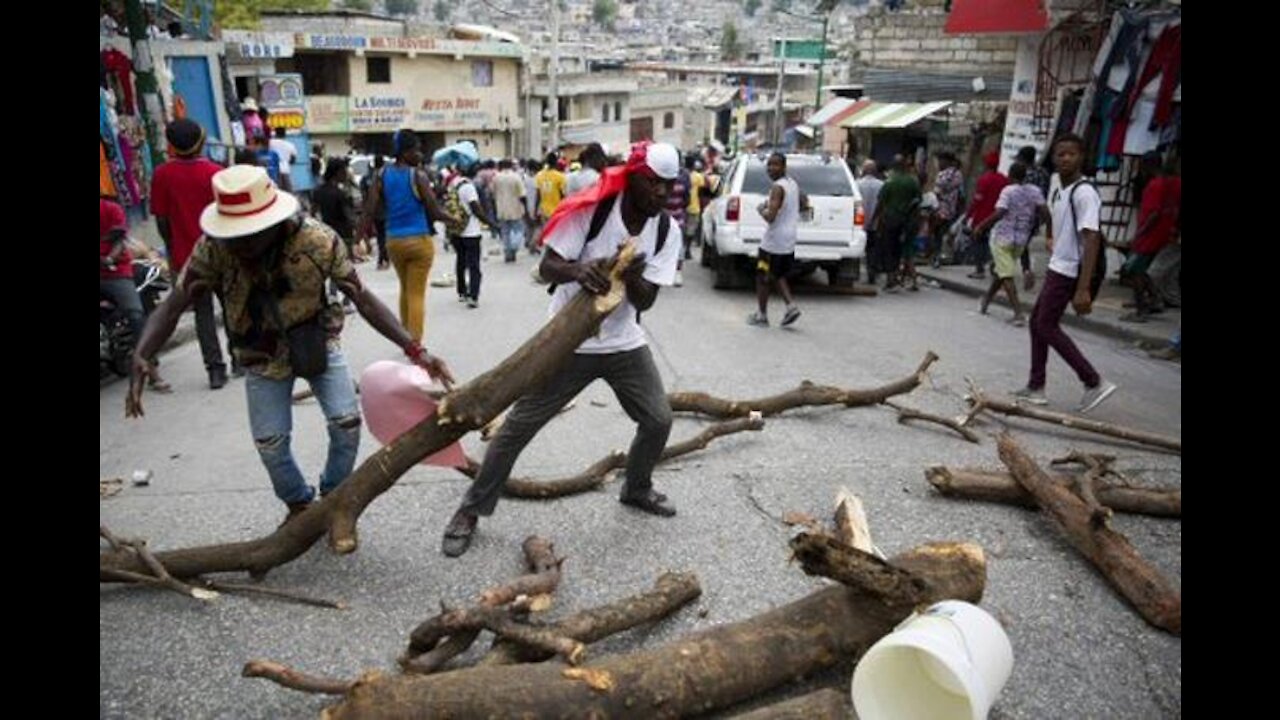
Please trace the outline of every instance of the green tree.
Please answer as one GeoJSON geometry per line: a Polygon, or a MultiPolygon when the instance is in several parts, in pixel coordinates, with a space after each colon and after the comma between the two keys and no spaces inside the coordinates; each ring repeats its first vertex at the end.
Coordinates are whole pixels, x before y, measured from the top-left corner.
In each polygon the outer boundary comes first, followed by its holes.
{"type": "Polygon", "coordinates": [[[610,32],[614,31],[618,7],[615,0],[594,0],[592,10],[593,21],[610,32]]]}
{"type": "Polygon", "coordinates": [[[393,15],[400,15],[405,16],[414,15],[418,14],[419,4],[418,0],[385,0],[385,7],[388,14],[393,15]]]}
{"type": "Polygon", "coordinates": [[[371,12],[373,4],[371,0],[342,0],[341,5],[343,9],[365,12],[371,12]]]}
{"type": "Polygon", "coordinates": [[[741,47],[736,26],[732,21],[727,21],[723,27],[722,35],[720,43],[720,50],[722,59],[729,60],[734,60],[739,59],[741,52],[741,47]]]}
{"type": "Polygon", "coordinates": [[[324,11],[330,8],[330,0],[216,0],[215,7],[215,20],[223,29],[255,29],[259,26],[261,12],[269,10],[287,10],[324,11]]]}
{"type": "Polygon", "coordinates": [[[745,0],[744,9],[745,14],[749,17],[754,17],[754,16],[762,4],[762,0],[745,0]]]}
{"type": "Polygon", "coordinates": [[[445,22],[451,16],[453,8],[451,4],[445,0],[436,0],[433,9],[435,19],[439,22],[445,22]]]}
{"type": "Polygon", "coordinates": [[[781,12],[789,12],[791,9],[791,0],[772,0],[771,7],[772,12],[776,13],[781,12]]]}

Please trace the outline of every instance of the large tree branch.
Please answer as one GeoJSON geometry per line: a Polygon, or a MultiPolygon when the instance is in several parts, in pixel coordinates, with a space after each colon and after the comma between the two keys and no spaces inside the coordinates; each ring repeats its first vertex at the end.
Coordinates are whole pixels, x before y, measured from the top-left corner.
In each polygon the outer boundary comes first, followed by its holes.
{"type": "Polygon", "coordinates": [[[939,358],[930,350],[915,372],[910,376],[877,388],[862,390],[819,386],[805,380],[798,388],[776,395],[759,399],[735,401],[716,397],[700,392],[678,392],[667,395],[673,411],[695,412],[718,418],[745,417],[755,410],[767,417],[798,407],[840,404],[850,407],[880,404],[890,397],[912,391],[923,381],[928,367],[939,358]]]}
{"type": "Polygon", "coordinates": [[[1006,432],[997,438],[1000,457],[1017,481],[1052,517],[1071,543],[1096,566],[1107,579],[1139,612],[1149,623],[1176,635],[1181,631],[1181,596],[1158,571],[1140,556],[1124,536],[1108,527],[1094,523],[1092,510],[1071,491],[1052,481],[1006,432]]]}
{"type": "Polygon", "coordinates": [[[1086,418],[1076,415],[1046,410],[1011,402],[987,395],[975,388],[966,399],[975,410],[980,407],[984,410],[1017,417],[1022,417],[1098,434],[1122,439],[1172,451],[1181,455],[1181,439],[1116,425],[1086,418]]]}
{"type": "MultiPolygon", "coordinates": [[[[601,321],[622,302],[624,291],[619,269],[628,264],[636,249],[629,242],[613,262],[611,291],[601,297],[580,293],[527,342],[496,367],[444,397],[434,414],[370,457],[330,495],[270,535],[252,541],[209,546],[160,553],[157,557],[174,577],[191,577],[207,573],[245,571],[260,576],[270,569],[298,558],[328,531],[332,548],[339,553],[353,552],[357,546],[356,523],[367,506],[421,460],[485,424],[531,388],[546,382],[573,354],[583,341],[595,334],[601,321]]],[[[144,572],[143,561],[119,550],[100,554],[100,568],[144,572]]],[[[102,581],[113,580],[105,573],[99,573],[102,581]]]]}
{"type": "MultiPolygon", "coordinates": [[[[1007,472],[954,468],[935,466],[925,470],[926,479],[943,495],[1016,505],[1035,509],[1039,507],[1034,498],[1007,472]]],[[[1104,505],[1118,512],[1150,515],[1158,517],[1181,517],[1181,490],[1162,490],[1110,485],[1097,487],[1097,499],[1104,505]]],[[[1067,476],[1050,476],[1053,482],[1065,488],[1073,487],[1075,480],[1067,476]]]]}

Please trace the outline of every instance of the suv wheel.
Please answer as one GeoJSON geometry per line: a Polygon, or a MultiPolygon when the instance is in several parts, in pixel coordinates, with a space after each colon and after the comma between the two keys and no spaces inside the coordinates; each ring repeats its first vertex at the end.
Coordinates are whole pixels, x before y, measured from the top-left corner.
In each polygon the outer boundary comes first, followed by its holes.
{"type": "Polygon", "coordinates": [[[714,267],[718,254],[713,243],[707,239],[704,238],[700,255],[700,265],[703,267],[714,267]]]}

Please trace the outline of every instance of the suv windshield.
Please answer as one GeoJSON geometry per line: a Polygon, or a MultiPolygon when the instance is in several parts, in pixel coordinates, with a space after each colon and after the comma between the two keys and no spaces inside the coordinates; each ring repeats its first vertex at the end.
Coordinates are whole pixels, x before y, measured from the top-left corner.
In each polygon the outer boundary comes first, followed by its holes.
{"type": "MultiPolygon", "coordinates": [[[[786,173],[796,181],[801,191],[810,196],[822,196],[849,197],[853,195],[851,184],[839,160],[833,160],[831,164],[790,162],[786,173]]],[[[748,164],[742,188],[742,193],[767,195],[771,184],[764,163],[753,161],[748,164]]]]}

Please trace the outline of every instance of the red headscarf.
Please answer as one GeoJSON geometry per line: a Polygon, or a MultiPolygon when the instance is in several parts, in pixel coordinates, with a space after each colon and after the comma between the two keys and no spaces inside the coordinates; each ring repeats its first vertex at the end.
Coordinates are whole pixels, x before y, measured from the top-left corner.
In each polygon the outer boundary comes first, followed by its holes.
{"type": "Polygon", "coordinates": [[[1000,154],[996,151],[990,151],[984,157],[984,164],[987,169],[994,170],[1000,165],[1000,154]]]}
{"type": "Polygon", "coordinates": [[[538,241],[539,246],[543,245],[546,239],[561,222],[571,215],[585,210],[621,193],[625,187],[629,175],[634,172],[641,172],[651,176],[657,175],[647,164],[648,140],[632,144],[631,150],[627,163],[623,166],[606,168],[601,174],[601,180],[593,186],[575,194],[561,202],[544,227],[538,241]]]}

